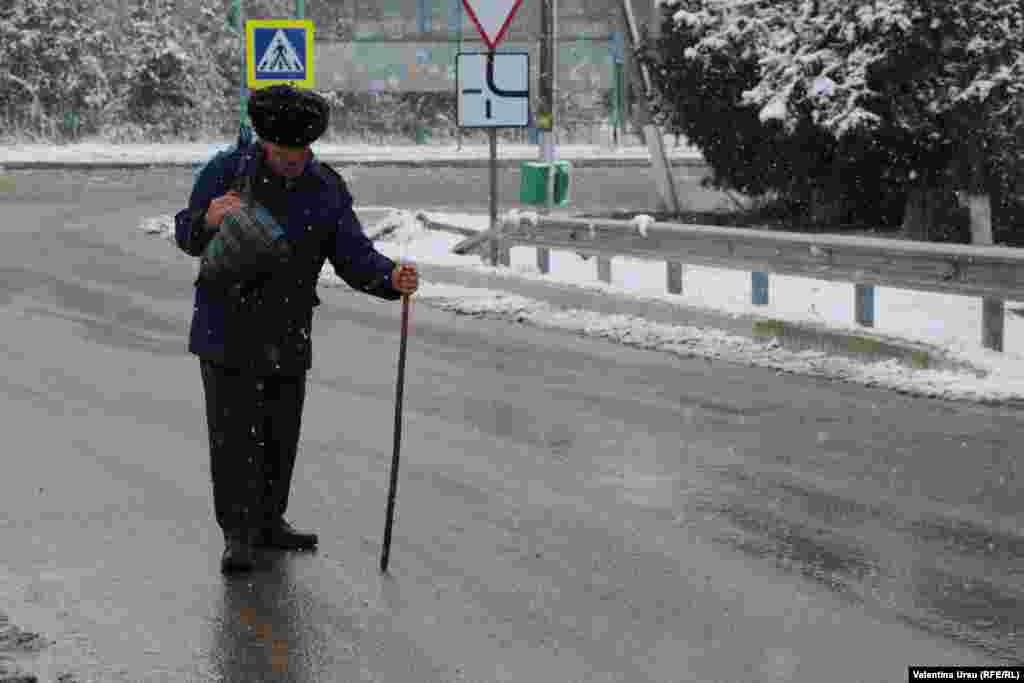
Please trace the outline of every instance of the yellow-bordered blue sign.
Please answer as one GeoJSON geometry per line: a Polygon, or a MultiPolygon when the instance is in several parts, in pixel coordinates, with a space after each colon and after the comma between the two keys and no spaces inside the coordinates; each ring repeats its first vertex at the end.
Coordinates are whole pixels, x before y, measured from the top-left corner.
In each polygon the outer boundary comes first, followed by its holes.
{"type": "Polygon", "coordinates": [[[246,47],[247,85],[252,90],[279,84],[289,84],[297,87],[310,88],[314,87],[313,39],[314,27],[312,20],[252,20],[246,21],[246,47]]]}

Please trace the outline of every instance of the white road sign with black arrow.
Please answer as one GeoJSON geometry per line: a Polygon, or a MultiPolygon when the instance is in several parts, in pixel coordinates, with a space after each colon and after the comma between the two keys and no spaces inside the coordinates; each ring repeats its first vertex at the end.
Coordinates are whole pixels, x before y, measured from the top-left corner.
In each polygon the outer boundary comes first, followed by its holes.
{"type": "Polygon", "coordinates": [[[529,126],[529,55],[525,52],[501,52],[492,53],[458,53],[457,59],[458,126],[471,128],[524,127],[529,126]]]}

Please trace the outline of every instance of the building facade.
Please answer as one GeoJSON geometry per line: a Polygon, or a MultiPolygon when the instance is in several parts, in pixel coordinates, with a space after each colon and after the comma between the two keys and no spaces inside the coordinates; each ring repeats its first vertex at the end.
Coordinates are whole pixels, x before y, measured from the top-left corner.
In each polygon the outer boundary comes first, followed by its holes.
{"type": "MultiPolygon", "coordinates": [[[[422,92],[448,91],[454,89],[455,55],[460,51],[484,51],[486,47],[459,0],[336,0],[325,3],[323,19],[318,20],[315,0],[307,2],[307,15],[317,22],[317,87],[352,92],[391,90],[422,92]]],[[[610,88],[612,76],[612,36],[619,28],[618,0],[558,0],[558,85],[584,91],[610,88]]],[[[523,3],[500,46],[502,51],[525,51],[530,53],[534,84],[539,63],[540,2],[527,0],[523,3]]]]}
{"type": "MultiPolygon", "coordinates": [[[[487,49],[461,0],[303,0],[304,15],[315,24],[315,78],[317,90],[354,94],[379,93],[416,93],[455,97],[455,57],[460,51],[475,52],[487,49]]],[[[611,119],[620,126],[630,80],[621,0],[555,0],[557,16],[557,62],[556,95],[559,126],[592,126],[611,119]]],[[[499,47],[499,51],[524,51],[530,55],[530,86],[535,98],[539,80],[542,0],[524,0],[499,47]]],[[[294,16],[295,0],[242,0],[245,19],[289,18],[294,16]]],[[[630,0],[639,25],[650,25],[656,0],[630,0]]]]}
{"type": "MultiPolygon", "coordinates": [[[[487,51],[461,0],[304,0],[305,17],[314,21],[316,29],[316,89],[350,93],[400,92],[454,93],[456,56],[459,51],[487,51]]],[[[589,119],[602,117],[601,108],[608,110],[613,91],[619,92],[629,81],[622,68],[617,68],[613,55],[623,53],[621,0],[557,0],[557,91],[561,109],[589,119]]],[[[541,0],[524,0],[499,47],[500,51],[524,51],[530,54],[531,89],[536,90],[540,63],[541,0]]],[[[267,15],[275,9],[261,9],[259,2],[244,2],[246,19],[286,17],[267,15]]],[[[654,0],[632,1],[638,22],[648,24],[654,0]]]]}

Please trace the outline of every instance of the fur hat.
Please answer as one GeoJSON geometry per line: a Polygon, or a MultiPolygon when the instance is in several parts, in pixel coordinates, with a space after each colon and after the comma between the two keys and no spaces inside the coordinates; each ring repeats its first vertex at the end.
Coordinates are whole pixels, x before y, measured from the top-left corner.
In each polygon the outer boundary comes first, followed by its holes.
{"type": "Polygon", "coordinates": [[[276,85],[254,91],[248,99],[248,112],[254,128],[259,138],[275,144],[291,147],[306,147],[319,138],[326,130],[329,120],[330,107],[324,98],[312,91],[300,90],[288,85],[276,85]]]}

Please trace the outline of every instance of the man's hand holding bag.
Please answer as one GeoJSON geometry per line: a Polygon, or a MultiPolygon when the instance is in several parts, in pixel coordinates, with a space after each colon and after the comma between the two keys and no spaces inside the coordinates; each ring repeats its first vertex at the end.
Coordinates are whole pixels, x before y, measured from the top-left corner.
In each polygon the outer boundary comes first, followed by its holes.
{"type": "Polygon", "coordinates": [[[208,226],[219,227],[225,215],[242,207],[242,196],[237,192],[233,190],[226,194],[212,200],[206,212],[205,219],[208,226]]]}
{"type": "Polygon", "coordinates": [[[275,266],[288,258],[292,253],[283,229],[265,208],[251,201],[248,197],[233,191],[212,201],[206,215],[206,223],[219,229],[201,255],[199,275],[202,281],[226,289],[266,275],[273,271],[275,266]]]}

